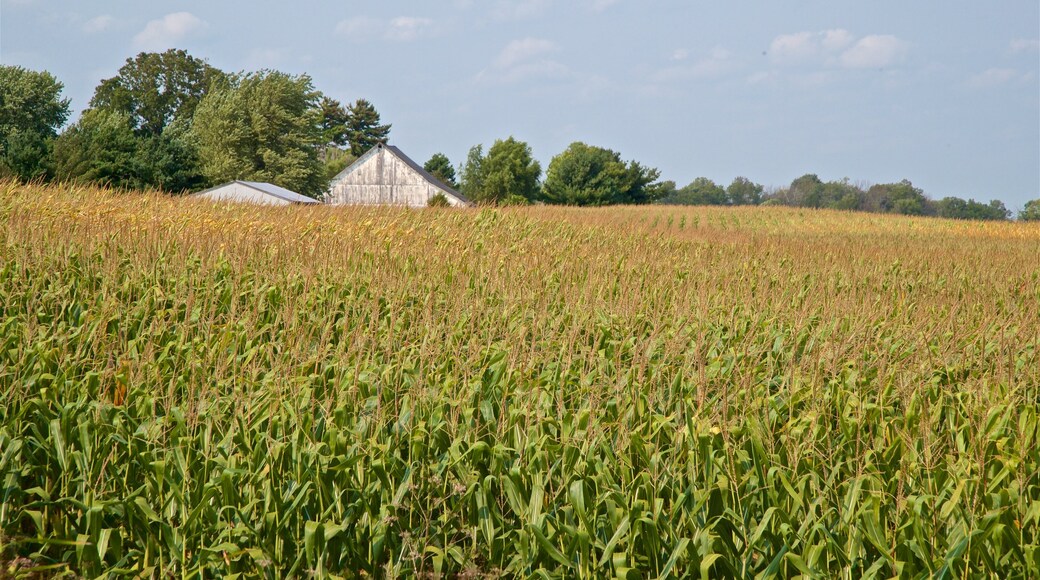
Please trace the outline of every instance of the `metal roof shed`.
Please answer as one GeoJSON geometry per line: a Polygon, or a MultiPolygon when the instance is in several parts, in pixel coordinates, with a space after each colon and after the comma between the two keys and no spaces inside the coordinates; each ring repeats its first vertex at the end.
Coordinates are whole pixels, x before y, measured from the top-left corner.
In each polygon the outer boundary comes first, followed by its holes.
{"type": "Polygon", "coordinates": [[[237,180],[216,187],[193,194],[192,197],[217,201],[249,203],[269,205],[314,204],[319,202],[313,199],[273,184],[262,182],[241,181],[237,180]]]}

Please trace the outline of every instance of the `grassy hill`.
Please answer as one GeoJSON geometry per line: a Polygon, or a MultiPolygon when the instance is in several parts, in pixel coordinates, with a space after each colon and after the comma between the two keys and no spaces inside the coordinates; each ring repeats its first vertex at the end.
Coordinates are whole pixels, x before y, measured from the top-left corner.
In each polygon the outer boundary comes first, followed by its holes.
{"type": "Polygon", "coordinates": [[[931,575],[1023,577],[1040,567],[1040,224],[963,222],[776,208],[629,207],[593,210],[538,207],[496,210],[224,206],[152,195],[124,195],[90,188],[0,185],[0,576],[27,573],[290,576],[520,575],[603,577],[804,575],[851,578],[931,575]]]}

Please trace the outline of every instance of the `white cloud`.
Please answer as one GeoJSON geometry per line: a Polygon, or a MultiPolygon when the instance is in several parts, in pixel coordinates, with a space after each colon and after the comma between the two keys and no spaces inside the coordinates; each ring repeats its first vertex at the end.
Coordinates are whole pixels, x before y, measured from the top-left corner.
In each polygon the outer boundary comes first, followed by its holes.
{"type": "Polygon", "coordinates": [[[690,65],[679,65],[668,67],[657,72],[651,77],[654,82],[664,82],[715,77],[732,69],[734,65],[731,53],[723,47],[715,47],[707,56],[690,65]]]}
{"type": "Polygon", "coordinates": [[[134,43],[139,49],[148,50],[159,50],[170,48],[188,36],[207,27],[207,23],[189,12],[179,12],[169,14],[159,19],[149,21],[143,30],[134,37],[134,43]]]}
{"type": "Polygon", "coordinates": [[[792,34],[778,36],[772,41],[769,51],[770,59],[779,64],[793,64],[806,61],[816,56],[819,49],[818,34],[807,32],[801,32],[792,34]]]}
{"type": "Polygon", "coordinates": [[[551,3],[551,0],[499,0],[495,5],[492,11],[492,15],[497,19],[504,20],[514,20],[531,18],[541,15],[551,3]]]}
{"type": "Polygon", "coordinates": [[[109,15],[102,15],[93,18],[85,22],[82,26],[83,31],[89,34],[99,33],[109,29],[114,22],[114,18],[109,15]]]}
{"type": "Polygon", "coordinates": [[[854,36],[848,31],[844,29],[833,29],[822,32],[822,36],[821,45],[824,50],[830,52],[839,51],[844,49],[854,42],[854,36]]]}
{"type": "Polygon", "coordinates": [[[349,38],[349,39],[358,41],[372,38],[378,36],[383,27],[383,23],[376,19],[363,16],[357,16],[340,21],[335,28],[335,33],[349,38]]]}
{"type": "Polygon", "coordinates": [[[335,28],[336,34],[343,36],[354,42],[366,42],[379,38],[399,42],[409,42],[430,34],[434,31],[435,21],[429,18],[408,16],[400,16],[387,21],[363,16],[357,16],[340,21],[335,28]]]}
{"type": "Polygon", "coordinates": [[[565,65],[549,57],[551,53],[557,52],[559,48],[557,44],[547,39],[529,37],[512,41],[503,48],[494,60],[491,67],[478,75],[477,79],[511,84],[536,78],[560,79],[572,76],[571,70],[565,65]]]}
{"type": "Polygon", "coordinates": [[[557,51],[558,47],[554,42],[544,39],[528,37],[510,42],[499,54],[495,61],[496,68],[508,68],[521,62],[526,61],[538,56],[557,51]]]}
{"type": "Polygon", "coordinates": [[[689,51],[686,49],[676,49],[671,56],[671,60],[676,61],[683,61],[689,58],[689,51]]]}
{"type": "Polygon", "coordinates": [[[839,61],[843,67],[856,69],[869,68],[882,68],[890,66],[900,60],[906,51],[906,43],[892,35],[869,35],[861,39],[850,48],[841,54],[839,61]]]}
{"type": "Polygon", "coordinates": [[[896,63],[906,54],[907,43],[891,35],[868,35],[858,39],[846,29],[832,29],[818,32],[800,32],[778,36],[772,41],[769,51],[770,60],[777,65],[809,65],[839,67],[852,69],[871,68],[882,68],[896,63]]]}
{"type": "Polygon", "coordinates": [[[1018,39],[1013,39],[1010,43],[1010,49],[1012,53],[1033,52],[1040,52],[1040,39],[1028,39],[1020,38],[1018,39]]]}
{"type": "Polygon", "coordinates": [[[386,30],[385,35],[388,39],[399,41],[413,41],[432,29],[434,22],[432,19],[419,17],[410,17],[402,16],[393,19],[389,23],[386,30]]]}
{"type": "Polygon", "coordinates": [[[972,76],[968,82],[969,86],[976,88],[984,88],[1002,85],[1019,78],[1019,74],[1017,70],[1008,68],[990,68],[983,72],[972,76]]]}

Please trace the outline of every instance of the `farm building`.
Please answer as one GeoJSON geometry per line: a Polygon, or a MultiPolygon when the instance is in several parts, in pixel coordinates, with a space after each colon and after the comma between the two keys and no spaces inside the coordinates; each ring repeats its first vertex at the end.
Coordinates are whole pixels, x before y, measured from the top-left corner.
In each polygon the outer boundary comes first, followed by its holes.
{"type": "Polygon", "coordinates": [[[439,194],[443,195],[450,206],[469,206],[471,202],[454,189],[438,180],[396,147],[384,144],[378,144],[337,175],[333,180],[324,200],[329,204],[340,205],[356,204],[361,205],[395,205],[417,207],[426,207],[432,198],[439,194]]]}
{"type": "Polygon", "coordinates": [[[237,180],[216,187],[193,194],[192,197],[217,201],[240,202],[270,205],[311,204],[320,203],[313,199],[270,183],[262,182],[238,181],[237,180]]]}

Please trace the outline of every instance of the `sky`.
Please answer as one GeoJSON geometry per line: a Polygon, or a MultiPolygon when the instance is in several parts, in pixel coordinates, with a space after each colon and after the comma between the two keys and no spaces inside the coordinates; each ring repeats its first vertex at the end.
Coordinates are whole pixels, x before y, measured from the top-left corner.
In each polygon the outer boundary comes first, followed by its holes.
{"type": "Polygon", "coordinates": [[[367,98],[393,127],[389,139],[420,163],[440,151],[458,165],[472,146],[512,136],[529,143],[543,167],[574,140],[605,147],[654,168],[681,186],[703,175],[725,185],[739,175],[776,188],[806,173],[858,183],[883,183],[909,179],[934,199],[950,195],[980,200],[1001,199],[1013,210],[1040,196],[1040,2],[1036,0],[795,1],[597,0],[456,0],[326,1],[0,0],[0,63],[50,71],[63,83],[76,115],[87,106],[95,86],[139,52],[181,48],[228,72],[274,69],[311,76],[317,89],[344,103],[367,98]]]}

